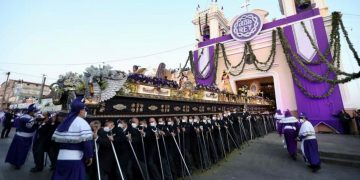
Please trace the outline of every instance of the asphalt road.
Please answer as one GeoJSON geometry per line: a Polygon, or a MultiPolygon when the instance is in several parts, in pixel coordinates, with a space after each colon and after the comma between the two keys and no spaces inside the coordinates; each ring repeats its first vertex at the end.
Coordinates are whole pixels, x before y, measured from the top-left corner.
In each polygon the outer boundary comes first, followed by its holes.
{"type": "MultiPolygon", "coordinates": [[[[306,166],[301,158],[295,161],[289,158],[285,149],[282,149],[281,140],[276,134],[272,133],[262,138],[253,141],[247,145],[240,151],[235,151],[229,155],[227,159],[212,167],[211,169],[205,172],[196,172],[193,176],[193,180],[230,180],[234,179],[253,180],[259,179],[274,180],[297,180],[320,179],[326,180],[339,179],[343,180],[360,179],[360,169],[356,168],[323,163],[322,168],[319,172],[313,173],[306,166]]],[[[29,173],[30,168],[33,167],[32,153],[29,153],[29,155],[25,165],[19,170],[15,170],[8,164],[4,163],[6,154],[12,138],[0,139],[0,180],[47,180],[51,179],[51,171],[47,167],[41,173],[29,173]]],[[[11,138],[13,134],[11,133],[11,138]]]]}

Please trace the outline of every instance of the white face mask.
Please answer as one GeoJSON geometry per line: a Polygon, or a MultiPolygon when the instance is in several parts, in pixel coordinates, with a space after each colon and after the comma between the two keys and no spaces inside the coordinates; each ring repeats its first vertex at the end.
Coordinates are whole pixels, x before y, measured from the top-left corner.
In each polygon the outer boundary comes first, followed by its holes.
{"type": "Polygon", "coordinates": [[[221,118],[219,117],[216,119],[221,120],[221,118]]]}
{"type": "Polygon", "coordinates": [[[156,122],[152,122],[151,121],[150,126],[155,127],[156,127],[156,122]]]}
{"type": "Polygon", "coordinates": [[[182,122],[185,123],[188,121],[186,119],[182,119],[182,122]]]}
{"type": "Polygon", "coordinates": [[[304,123],[306,121],[302,119],[298,120],[302,123],[304,123]]]}
{"type": "Polygon", "coordinates": [[[228,115],[229,116],[232,114],[229,112],[228,115]]]}
{"type": "Polygon", "coordinates": [[[190,119],[189,122],[192,123],[194,122],[193,119],[190,119]]]}
{"type": "Polygon", "coordinates": [[[133,123],[131,124],[133,128],[137,128],[138,125],[135,123],[133,123]]]}
{"type": "Polygon", "coordinates": [[[204,124],[207,124],[207,121],[205,120],[203,120],[204,124]]]}
{"type": "Polygon", "coordinates": [[[102,129],[106,132],[109,132],[111,129],[109,127],[105,127],[102,129]]]}
{"type": "Polygon", "coordinates": [[[121,123],[119,123],[118,126],[119,128],[123,128],[125,126],[121,123]]]}
{"type": "Polygon", "coordinates": [[[163,122],[159,122],[159,125],[164,125],[166,123],[163,122]]]}
{"type": "Polygon", "coordinates": [[[206,121],[209,123],[211,123],[211,120],[209,119],[206,121]]]}
{"type": "Polygon", "coordinates": [[[212,117],[212,120],[216,120],[216,117],[212,117]]]}
{"type": "Polygon", "coordinates": [[[87,116],[87,111],[85,111],[84,116],[85,119],[87,116]]]}
{"type": "Polygon", "coordinates": [[[196,119],[193,121],[196,123],[198,123],[198,120],[196,119]]]}
{"type": "Polygon", "coordinates": [[[173,126],[173,122],[169,121],[171,122],[167,122],[168,125],[173,126]]]}

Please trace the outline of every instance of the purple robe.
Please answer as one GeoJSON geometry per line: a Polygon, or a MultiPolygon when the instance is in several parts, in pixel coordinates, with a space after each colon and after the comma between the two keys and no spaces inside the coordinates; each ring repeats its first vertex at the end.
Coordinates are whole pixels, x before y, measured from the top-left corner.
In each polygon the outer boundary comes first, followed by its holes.
{"type": "Polygon", "coordinates": [[[301,149],[302,150],[305,162],[309,164],[312,168],[317,170],[320,169],[321,161],[320,162],[320,157],[318,149],[317,139],[316,139],[314,127],[312,125],[309,121],[305,121],[301,126],[299,132],[299,138],[302,140],[301,149]]]}
{"type": "Polygon", "coordinates": [[[74,144],[69,143],[69,144],[66,143],[60,144],[60,152],[62,150],[61,149],[66,150],[66,149],[71,150],[78,150],[82,152],[83,152],[83,159],[77,160],[60,160],[58,159],[56,163],[56,167],[52,177],[52,180],[84,180],[86,179],[86,175],[85,166],[84,160],[93,157],[93,145],[92,141],[85,141],[85,142],[74,144]]]}
{"type": "Polygon", "coordinates": [[[283,129],[283,132],[286,145],[288,153],[292,156],[296,155],[297,151],[297,143],[296,139],[297,135],[297,131],[294,129],[283,129]]]}
{"type": "Polygon", "coordinates": [[[19,168],[25,163],[28,153],[31,147],[34,133],[38,127],[34,119],[34,118],[27,114],[25,114],[25,115],[17,119],[16,120],[16,126],[17,128],[16,133],[9,148],[5,161],[6,162],[11,164],[19,168]]]}
{"type": "Polygon", "coordinates": [[[280,120],[279,123],[278,127],[279,133],[284,135],[285,142],[286,144],[287,150],[290,156],[296,156],[297,152],[297,140],[296,140],[298,133],[299,127],[299,123],[297,119],[293,117],[287,117],[280,120]]]}

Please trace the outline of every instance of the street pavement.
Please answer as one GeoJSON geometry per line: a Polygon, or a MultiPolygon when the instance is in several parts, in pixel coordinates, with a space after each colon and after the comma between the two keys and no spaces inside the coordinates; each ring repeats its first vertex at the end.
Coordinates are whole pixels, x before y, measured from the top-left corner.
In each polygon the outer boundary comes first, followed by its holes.
{"type": "MultiPolygon", "coordinates": [[[[279,136],[274,133],[272,133],[262,138],[256,139],[249,143],[249,145],[244,145],[241,151],[237,150],[233,151],[227,158],[216,165],[213,165],[211,169],[205,172],[196,172],[193,176],[193,180],[234,180],[238,179],[249,180],[266,180],[306,180],[311,179],[318,180],[345,180],[360,179],[360,169],[358,168],[343,166],[332,164],[323,163],[320,171],[316,173],[312,173],[311,171],[304,163],[300,155],[297,161],[295,161],[289,158],[286,151],[283,147],[279,136]]],[[[32,153],[30,153],[25,164],[20,170],[16,170],[9,165],[4,163],[7,151],[12,139],[14,128],[10,138],[4,139],[0,139],[0,180],[47,180],[51,179],[51,172],[48,167],[39,173],[30,173],[29,171],[33,164],[32,153]]],[[[358,148],[356,152],[360,151],[358,148]]]]}

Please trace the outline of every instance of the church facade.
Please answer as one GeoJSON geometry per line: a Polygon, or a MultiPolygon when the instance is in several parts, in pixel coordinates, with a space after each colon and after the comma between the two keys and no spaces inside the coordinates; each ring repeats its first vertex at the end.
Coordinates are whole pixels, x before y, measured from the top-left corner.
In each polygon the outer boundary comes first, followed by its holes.
{"type": "Polygon", "coordinates": [[[360,103],[356,100],[357,92],[348,91],[348,84],[334,84],[327,82],[319,82],[310,78],[307,69],[329,79],[335,78],[335,74],[331,73],[326,63],[318,64],[324,54],[327,61],[334,62],[331,55],[327,54],[330,40],[332,18],[329,14],[325,0],[310,0],[302,7],[294,1],[279,0],[280,8],[285,17],[271,22],[267,19],[268,12],[258,9],[247,12],[231,19],[225,18],[223,10],[219,8],[216,2],[212,3],[208,9],[197,12],[193,22],[197,39],[199,42],[194,52],[195,77],[198,84],[219,86],[222,90],[226,90],[236,94],[242,93],[241,88],[248,87],[249,96],[261,96],[273,99],[276,103],[276,108],[284,111],[288,108],[295,116],[299,113],[305,113],[311,122],[319,129],[341,133],[343,129],[335,116],[341,109],[354,110],[360,103]]]}

